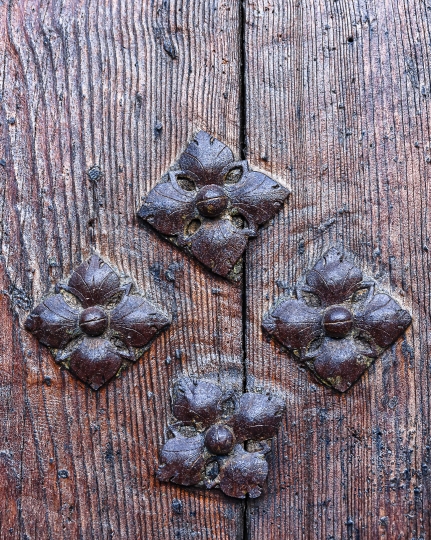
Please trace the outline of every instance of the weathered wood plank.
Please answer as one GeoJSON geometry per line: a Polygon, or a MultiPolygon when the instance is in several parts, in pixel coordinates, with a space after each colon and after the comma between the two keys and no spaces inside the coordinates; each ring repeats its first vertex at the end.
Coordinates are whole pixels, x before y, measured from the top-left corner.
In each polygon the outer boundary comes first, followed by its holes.
{"type": "Polygon", "coordinates": [[[199,375],[213,370],[242,367],[241,289],[216,277],[142,225],[134,218],[143,197],[160,178],[197,129],[205,129],[236,149],[239,141],[239,9],[216,0],[209,2],[10,2],[1,8],[0,30],[2,53],[0,72],[1,110],[1,259],[1,406],[0,459],[2,474],[0,505],[0,538],[46,538],[221,539],[242,538],[243,504],[216,493],[189,490],[158,482],[154,475],[170,409],[168,389],[173,378],[182,372],[199,375]],[[56,366],[49,352],[21,328],[30,309],[94,249],[113,266],[132,277],[137,286],[174,315],[172,327],[156,340],[138,363],[96,394],[56,366]]]}
{"type": "Polygon", "coordinates": [[[431,534],[429,462],[430,420],[429,355],[430,284],[429,280],[430,120],[430,7],[425,1],[330,1],[304,2],[277,0],[271,1],[245,2],[246,69],[248,158],[294,189],[288,207],[250,245],[247,256],[248,376],[280,386],[288,393],[288,409],[283,429],[274,448],[268,495],[248,505],[248,533],[250,538],[341,539],[387,539],[428,538],[431,534]],[[414,320],[405,337],[383,355],[351,390],[342,396],[318,384],[296,362],[293,356],[264,341],[261,328],[262,313],[334,243],[356,254],[357,262],[410,310],[414,320]]]}

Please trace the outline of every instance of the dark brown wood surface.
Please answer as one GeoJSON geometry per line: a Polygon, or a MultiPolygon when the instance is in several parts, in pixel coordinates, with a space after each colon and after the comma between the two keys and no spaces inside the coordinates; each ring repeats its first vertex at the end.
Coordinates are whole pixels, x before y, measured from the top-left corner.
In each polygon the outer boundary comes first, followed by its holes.
{"type": "Polygon", "coordinates": [[[214,492],[185,489],[158,482],[154,477],[170,411],[169,384],[178,373],[197,374],[233,368],[242,369],[241,288],[214,276],[135,219],[142,197],[155,185],[198,128],[205,129],[236,149],[239,141],[239,10],[221,2],[197,2],[194,7],[185,2],[79,2],[74,0],[63,2],[11,2],[0,5],[1,163],[0,167],[1,207],[0,453],[0,539],[117,539],[242,538],[244,504],[214,492]],[[138,286],[173,315],[173,325],[153,343],[138,363],[96,393],[57,366],[46,347],[40,345],[22,326],[27,313],[94,250],[120,271],[129,275],[138,286]],[[93,182],[87,172],[96,165],[102,175],[93,182]]]}
{"type": "Polygon", "coordinates": [[[248,537],[271,539],[425,539],[431,537],[429,340],[430,322],[429,240],[430,108],[430,4],[422,1],[325,1],[305,2],[274,0],[246,3],[246,70],[248,158],[294,188],[288,207],[250,245],[247,257],[247,373],[253,386],[253,376],[281,386],[287,392],[287,418],[273,450],[268,494],[247,506],[248,537]],[[265,342],[260,326],[263,312],[315,262],[330,245],[337,244],[354,253],[358,264],[401,302],[413,314],[413,324],[403,339],[385,353],[351,390],[341,395],[320,385],[287,353],[279,351],[279,345],[265,342]]]}
{"type": "Polygon", "coordinates": [[[430,316],[429,239],[430,104],[431,6],[425,1],[300,0],[127,2],[32,2],[25,0],[0,5],[0,339],[0,539],[208,539],[425,540],[431,536],[429,349],[430,316]],[[134,218],[142,200],[198,129],[205,129],[239,152],[243,141],[250,164],[267,172],[294,191],[283,211],[250,242],[246,256],[245,305],[240,287],[215,276],[134,218]],[[247,388],[276,387],[287,395],[287,413],[272,453],[266,495],[245,504],[215,491],[206,492],[157,482],[154,475],[170,414],[169,387],[178,374],[201,375],[218,370],[242,375],[245,344],[247,388]],[[261,329],[262,315],[329,247],[335,244],[354,253],[356,262],[413,314],[413,324],[403,339],[385,353],[351,390],[342,395],[322,386],[276,343],[266,341],[261,329]],[[28,312],[94,250],[172,314],[174,321],[135,365],[96,393],[57,366],[48,350],[22,328],[28,312]]]}

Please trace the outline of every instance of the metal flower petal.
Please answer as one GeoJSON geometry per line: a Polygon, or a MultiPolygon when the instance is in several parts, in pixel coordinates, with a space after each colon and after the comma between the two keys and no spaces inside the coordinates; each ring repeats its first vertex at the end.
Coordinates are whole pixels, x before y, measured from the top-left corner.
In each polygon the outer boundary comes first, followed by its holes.
{"type": "Polygon", "coordinates": [[[411,323],[411,315],[399,305],[396,301],[386,294],[380,294],[373,296],[360,312],[355,315],[355,324],[358,329],[366,333],[376,345],[382,348],[386,348],[396,341],[400,335],[404,332],[411,323]]]}
{"type": "Polygon", "coordinates": [[[130,347],[143,347],[161,330],[170,324],[170,319],[165,313],[141,296],[126,294],[119,303],[112,310],[110,318],[112,330],[120,334],[121,340],[130,347]]]}
{"type": "Polygon", "coordinates": [[[105,338],[97,337],[85,337],[72,351],[69,357],[69,368],[76,376],[96,390],[117,374],[123,362],[123,359],[118,348],[105,338]]]}
{"type": "Polygon", "coordinates": [[[322,315],[320,311],[314,308],[308,306],[302,300],[288,299],[280,301],[265,317],[262,326],[269,334],[273,335],[283,344],[290,349],[295,351],[299,351],[306,348],[310,343],[322,334],[322,315]]]}
{"type": "Polygon", "coordinates": [[[203,380],[195,380],[185,377],[178,381],[173,387],[172,396],[173,414],[179,420],[185,422],[199,422],[205,427],[217,421],[220,417],[222,413],[222,407],[225,397],[219,386],[203,380]]]}
{"type": "Polygon", "coordinates": [[[175,437],[167,441],[164,445],[161,451],[161,462],[157,474],[157,478],[162,481],[170,481],[185,486],[194,485],[202,482],[203,478],[205,463],[204,450],[205,452],[204,439],[201,434],[191,437],[185,437],[179,433],[175,433],[175,437]]]}
{"type": "Polygon", "coordinates": [[[90,259],[79,266],[73,273],[68,283],[66,289],[80,300],[84,308],[96,305],[104,305],[115,295],[121,291],[120,280],[114,270],[97,255],[93,255],[90,259]]]}
{"type": "Polygon", "coordinates": [[[225,463],[220,472],[219,479],[221,489],[226,495],[237,498],[245,498],[247,494],[252,498],[256,498],[260,496],[262,491],[262,485],[266,480],[268,472],[268,465],[263,452],[247,452],[239,445],[235,447],[234,453],[225,463]]]}
{"type": "Polygon", "coordinates": [[[65,346],[75,337],[81,333],[78,325],[79,317],[79,311],[68,305],[61,294],[56,294],[46,299],[34,309],[25,322],[25,328],[29,331],[43,344],[54,348],[61,348],[65,346]]]}
{"type": "Polygon", "coordinates": [[[248,222],[248,226],[256,233],[257,227],[275,216],[282,206],[290,191],[263,173],[252,171],[245,171],[239,182],[231,185],[226,185],[225,188],[230,197],[233,210],[244,216],[248,222]]]}
{"type": "Polygon", "coordinates": [[[191,251],[196,258],[214,272],[224,277],[228,276],[240,258],[246,247],[249,235],[252,232],[247,229],[239,229],[232,224],[232,222],[226,219],[221,218],[210,221],[205,221],[199,229],[193,236],[191,240],[191,251]]]}
{"type": "Polygon", "coordinates": [[[180,157],[179,162],[179,167],[185,173],[190,172],[196,178],[197,187],[201,187],[205,185],[212,184],[220,185],[223,184],[224,178],[223,172],[227,165],[234,161],[234,157],[232,152],[227,146],[204,131],[200,131],[190,143],[180,157]]]}
{"type": "Polygon", "coordinates": [[[237,441],[254,440],[256,441],[271,438],[275,436],[280,425],[285,407],[284,401],[275,396],[252,393],[245,393],[240,398],[237,410],[229,422],[233,429],[237,441]]]}
{"type": "Polygon", "coordinates": [[[196,191],[186,191],[179,185],[175,174],[170,173],[167,179],[154,187],[147,196],[141,208],[138,213],[138,216],[145,220],[157,229],[160,233],[171,236],[182,236],[187,223],[197,216],[197,212],[195,208],[195,203],[196,191]]]}
{"type": "Polygon", "coordinates": [[[360,286],[363,278],[362,271],[350,262],[344,260],[343,254],[335,248],[331,248],[317,263],[312,270],[307,273],[306,282],[309,287],[319,298],[324,306],[341,303],[348,299],[360,286]]]}
{"type": "Polygon", "coordinates": [[[315,353],[315,359],[311,368],[322,381],[341,392],[345,392],[363,373],[371,364],[375,360],[371,356],[371,351],[365,349],[366,346],[357,340],[352,338],[338,339],[325,338],[321,346],[315,353]]]}

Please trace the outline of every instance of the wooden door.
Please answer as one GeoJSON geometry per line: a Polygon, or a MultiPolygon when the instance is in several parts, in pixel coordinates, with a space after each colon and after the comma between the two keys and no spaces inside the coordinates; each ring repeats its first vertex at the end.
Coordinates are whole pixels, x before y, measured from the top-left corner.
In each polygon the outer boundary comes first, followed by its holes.
{"type": "Polygon", "coordinates": [[[364,0],[147,1],[11,0],[0,5],[0,130],[1,239],[0,470],[0,539],[248,539],[387,540],[431,538],[429,353],[430,297],[429,265],[430,75],[430,6],[426,1],[364,0]],[[135,217],[142,200],[200,128],[229,145],[237,154],[293,190],[288,202],[248,245],[240,285],[219,277],[163,239],[135,217]],[[262,316],[290,288],[334,244],[353,254],[358,265],[410,311],[414,322],[403,337],[387,350],[349,391],[341,394],[319,383],[297,360],[262,333],[262,316]],[[171,381],[183,373],[201,377],[211,371],[237,373],[238,384],[279,388],[288,405],[269,455],[269,474],[262,497],[241,501],[218,492],[161,483],[154,477],[169,418],[171,381]],[[134,365],[96,392],[56,365],[50,352],[22,327],[31,309],[95,251],[173,316],[171,324],[134,365]]]}

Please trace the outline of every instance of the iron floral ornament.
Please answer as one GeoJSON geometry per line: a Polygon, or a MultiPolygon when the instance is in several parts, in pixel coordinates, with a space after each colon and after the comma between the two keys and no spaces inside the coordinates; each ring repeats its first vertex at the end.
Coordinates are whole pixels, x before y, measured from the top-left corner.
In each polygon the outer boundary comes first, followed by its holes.
{"type": "Polygon", "coordinates": [[[258,227],[273,217],[279,211],[290,191],[262,173],[250,170],[247,161],[235,161],[232,151],[225,145],[205,132],[200,131],[179,158],[178,167],[170,171],[150,192],[145,199],[138,215],[152,225],[155,229],[174,243],[196,257],[202,263],[215,273],[234,280],[239,280],[241,269],[241,257],[246,248],[249,237],[256,236],[258,227]]]}
{"type": "Polygon", "coordinates": [[[42,343],[52,349],[57,363],[61,363],[80,379],[96,390],[116,375],[127,363],[136,361],[142,353],[144,348],[155,335],[170,323],[169,317],[161,310],[139,294],[132,294],[132,283],[123,283],[115,271],[97,255],[93,255],[88,262],[81,264],[73,273],[66,286],[60,286],[60,292],[48,297],[32,311],[25,323],[25,328],[29,331],[42,343]]]}
{"type": "Polygon", "coordinates": [[[265,456],[269,451],[268,441],[276,434],[283,415],[285,404],[279,397],[255,393],[245,393],[240,395],[233,390],[223,391],[220,386],[209,381],[183,378],[174,386],[172,394],[173,413],[178,422],[168,427],[173,436],[164,445],[161,452],[161,463],[157,475],[160,480],[173,482],[185,486],[194,486],[210,488],[220,488],[226,495],[237,498],[245,498],[247,494],[254,499],[259,496],[268,473],[268,465],[265,456]],[[249,445],[253,446],[253,450],[248,451],[249,445]],[[243,442],[248,442],[245,449],[243,442]]]}
{"type": "Polygon", "coordinates": [[[341,392],[348,390],[351,386],[384,350],[396,341],[404,332],[411,323],[411,315],[387,294],[375,291],[375,283],[370,280],[364,280],[362,271],[353,264],[345,260],[343,254],[332,247],[305,276],[305,284],[297,286],[295,298],[282,298],[264,319],[263,326],[265,330],[276,338],[299,358],[316,376],[319,380],[341,392]]]}

